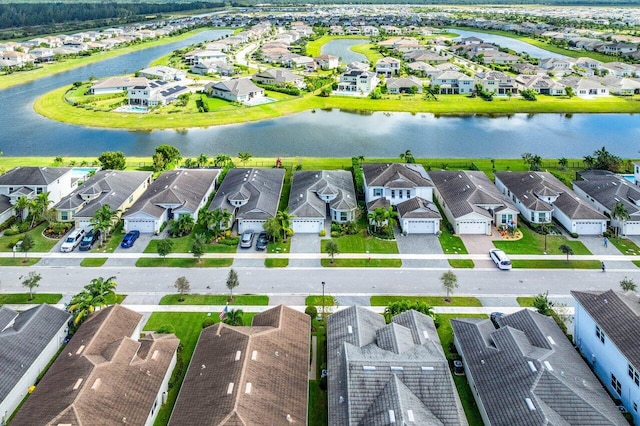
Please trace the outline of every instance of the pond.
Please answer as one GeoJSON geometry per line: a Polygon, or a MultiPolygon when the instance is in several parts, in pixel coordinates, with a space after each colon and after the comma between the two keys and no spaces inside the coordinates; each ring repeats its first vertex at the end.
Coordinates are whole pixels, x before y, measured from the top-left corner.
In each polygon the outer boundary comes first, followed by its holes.
{"type": "Polygon", "coordinates": [[[360,53],[355,52],[350,49],[353,46],[368,43],[368,40],[364,39],[336,39],[330,41],[322,46],[321,51],[322,54],[327,54],[340,57],[341,58],[341,62],[347,64],[353,62],[368,62],[366,56],[360,53]]]}

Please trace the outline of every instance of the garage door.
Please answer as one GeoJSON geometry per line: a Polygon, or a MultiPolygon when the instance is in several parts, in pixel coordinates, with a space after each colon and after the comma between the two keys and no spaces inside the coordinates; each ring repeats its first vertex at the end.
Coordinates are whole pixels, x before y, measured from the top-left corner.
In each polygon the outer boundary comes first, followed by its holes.
{"type": "Polygon", "coordinates": [[[238,233],[241,233],[247,230],[250,230],[255,232],[259,232],[263,230],[263,225],[264,221],[258,220],[243,220],[238,222],[238,233]]]}
{"type": "Polygon", "coordinates": [[[324,221],[316,220],[292,220],[292,227],[294,234],[303,233],[319,233],[322,228],[324,221]]]}
{"type": "Polygon", "coordinates": [[[625,227],[625,234],[628,235],[640,235],[640,222],[626,222],[625,227]]]}
{"type": "Polygon", "coordinates": [[[141,233],[155,233],[155,221],[151,221],[147,220],[146,221],[140,220],[136,220],[134,221],[127,221],[126,227],[126,231],[137,230],[141,233]]]}
{"type": "Polygon", "coordinates": [[[434,221],[428,220],[407,220],[406,222],[407,226],[405,231],[409,234],[431,234],[435,233],[435,226],[434,221]]]}
{"type": "Polygon", "coordinates": [[[76,223],[76,228],[79,229],[83,229],[86,231],[87,231],[93,228],[89,220],[78,220],[76,223]]]}
{"type": "Polygon", "coordinates": [[[459,221],[458,234],[487,234],[487,226],[486,222],[470,221],[459,221]]]}
{"type": "Polygon", "coordinates": [[[602,233],[602,227],[601,222],[576,222],[576,233],[579,235],[597,235],[602,233]]]}

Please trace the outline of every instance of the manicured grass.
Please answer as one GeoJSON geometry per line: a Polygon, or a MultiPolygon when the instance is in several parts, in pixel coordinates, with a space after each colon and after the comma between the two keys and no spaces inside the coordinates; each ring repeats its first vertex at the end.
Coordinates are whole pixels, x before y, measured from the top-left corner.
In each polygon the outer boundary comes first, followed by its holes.
{"type": "Polygon", "coordinates": [[[100,267],[104,265],[104,263],[109,259],[105,257],[100,257],[102,258],[86,258],[81,261],[80,266],[85,267],[100,267]]]}
{"type": "Polygon", "coordinates": [[[446,226],[441,226],[441,232],[438,238],[443,250],[444,254],[469,254],[461,238],[451,233],[446,226]]]}
{"type": "MultiPolygon", "coordinates": [[[[173,244],[172,253],[191,253],[192,235],[187,235],[187,236],[176,238],[170,238],[173,244]]],[[[237,246],[231,246],[223,244],[217,244],[214,243],[205,245],[205,253],[235,253],[237,250],[237,246]]],[[[158,239],[151,239],[144,251],[144,253],[157,253],[157,245],[158,239]]]]}
{"type": "Polygon", "coordinates": [[[463,296],[450,297],[450,302],[447,302],[443,296],[392,296],[378,295],[376,296],[371,296],[370,301],[371,306],[386,306],[394,302],[400,301],[423,302],[431,306],[462,306],[479,307],[483,305],[480,300],[474,297],[461,297],[463,296]]]}
{"type": "Polygon", "coordinates": [[[622,254],[627,255],[640,255],[640,247],[637,246],[634,241],[621,237],[617,238],[611,237],[608,241],[615,246],[622,254]]]}
{"type": "MultiPolygon", "coordinates": [[[[508,254],[543,254],[545,246],[545,239],[544,235],[539,234],[530,229],[526,224],[521,223],[518,229],[522,232],[523,238],[518,240],[504,241],[493,241],[495,247],[503,250],[508,254]]],[[[574,254],[579,255],[589,255],[591,253],[582,242],[574,240],[569,240],[563,236],[557,236],[547,235],[547,254],[563,254],[558,247],[565,244],[573,249],[574,254]]]]}
{"type": "Polygon", "coordinates": [[[286,242],[279,241],[277,242],[269,241],[268,244],[267,249],[267,253],[288,253],[290,252],[291,242],[291,238],[288,238],[286,242]]]}
{"type": "Polygon", "coordinates": [[[473,260],[469,259],[448,259],[448,261],[449,265],[453,268],[460,269],[471,269],[475,267],[473,260]]]}
{"type": "Polygon", "coordinates": [[[233,262],[232,258],[213,259],[205,258],[201,259],[199,263],[197,259],[193,258],[168,258],[164,259],[160,258],[139,258],[136,262],[136,267],[176,267],[191,268],[195,267],[199,268],[214,267],[227,267],[231,266],[233,262]]]}
{"type": "Polygon", "coordinates": [[[332,265],[331,259],[321,259],[321,266],[326,267],[354,267],[365,268],[369,267],[374,268],[398,268],[402,266],[402,262],[401,259],[371,259],[370,261],[367,259],[339,259],[337,257],[332,265]]]}
{"type": "Polygon", "coordinates": [[[106,301],[107,305],[120,304],[126,299],[127,295],[119,294],[111,294],[113,295],[108,295],[105,299],[105,303],[106,301]]]}
{"type": "Polygon", "coordinates": [[[533,307],[533,303],[535,299],[535,297],[517,297],[516,299],[520,307],[533,307]]]}
{"type": "MultiPolygon", "coordinates": [[[[360,233],[355,235],[347,235],[333,239],[337,244],[340,253],[365,253],[368,251],[369,253],[390,254],[395,254],[399,253],[396,242],[392,240],[382,240],[366,235],[360,233]]],[[[330,240],[324,238],[321,242],[321,252],[325,253],[326,246],[330,240]]],[[[370,261],[373,262],[374,258],[370,261]]]]}
{"type": "Polygon", "coordinates": [[[640,261],[633,261],[633,264],[638,267],[640,267],[640,261]]]}
{"type": "Polygon", "coordinates": [[[329,42],[333,40],[342,39],[359,39],[366,40],[369,38],[366,36],[361,36],[355,35],[351,36],[337,35],[326,35],[312,41],[307,42],[306,48],[307,56],[314,57],[319,56],[321,53],[322,46],[329,42]]]}
{"type": "MultiPolygon", "coordinates": [[[[322,295],[310,295],[305,298],[305,306],[312,306],[321,307],[323,303],[322,302],[323,298],[322,295]]],[[[333,296],[327,295],[325,294],[324,298],[325,302],[325,306],[331,306],[335,305],[335,300],[333,296]]]]}
{"type": "Polygon", "coordinates": [[[59,302],[62,298],[62,294],[38,293],[34,292],[33,297],[34,295],[34,300],[29,300],[29,293],[22,293],[0,294],[0,305],[5,304],[40,304],[44,303],[49,304],[55,304],[59,302]]]}
{"type": "Polygon", "coordinates": [[[179,294],[172,294],[163,296],[158,305],[224,305],[228,303],[230,305],[246,305],[267,306],[269,302],[269,297],[265,295],[234,295],[233,302],[228,302],[229,294],[221,295],[211,295],[187,294],[183,296],[185,300],[181,302],[177,300],[181,297],[179,294]]]}
{"type": "Polygon", "coordinates": [[[41,258],[29,257],[25,258],[24,255],[19,253],[15,258],[0,258],[0,266],[31,266],[35,264],[41,260],[41,258]]]}
{"type": "MultiPolygon", "coordinates": [[[[5,252],[11,252],[13,247],[9,247],[10,243],[14,243],[23,239],[24,235],[27,233],[33,237],[34,241],[34,247],[29,251],[34,252],[49,252],[59,240],[55,239],[50,239],[44,236],[42,233],[47,226],[46,221],[28,232],[11,236],[4,236],[0,237],[0,251],[5,252]]],[[[23,252],[18,252],[16,256],[24,256],[23,252]]]]}
{"type": "Polygon", "coordinates": [[[519,269],[601,269],[601,262],[597,260],[571,260],[567,261],[563,260],[512,260],[512,267],[519,269]]]}
{"type": "Polygon", "coordinates": [[[99,245],[99,242],[95,244],[92,250],[93,253],[113,253],[118,246],[121,242],[124,236],[122,231],[123,227],[123,223],[121,220],[116,226],[109,234],[108,239],[101,248],[99,245]]]}
{"type": "Polygon", "coordinates": [[[365,44],[350,46],[350,50],[365,55],[370,64],[373,66],[377,63],[377,61],[384,57],[380,52],[376,50],[374,44],[370,43],[365,44]]]}
{"type": "Polygon", "coordinates": [[[264,265],[268,268],[283,268],[287,267],[289,263],[289,259],[287,258],[267,258],[269,259],[265,259],[264,265]]]}
{"type": "MultiPolygon", "coordinates": [[[[460,398],[462,403],[463,407],[469,426],[483,426],[483,422],[474,399],[471,389],[467,381],[466,376],[458,376],[452,375],[460,398]]],[[[487,318],[486,315],[454,314],[450,315],[438,315],[440,325],[437,331],[446,357],[449,362],[450,368],[454,359],[460,359],[460,356],[451,350],[455,350],[453,343],[453,331],[450,322],[451,319],[458,318],[468,318],[472,317],[479,318],[487,318]]]]}

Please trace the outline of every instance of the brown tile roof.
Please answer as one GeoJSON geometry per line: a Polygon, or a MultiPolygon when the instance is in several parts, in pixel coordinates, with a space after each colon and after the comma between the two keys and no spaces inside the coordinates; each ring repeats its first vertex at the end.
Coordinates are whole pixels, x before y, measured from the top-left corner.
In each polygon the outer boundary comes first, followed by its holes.
{"type": "Polygon", "coordinates": [[[46,374],[12,422],[13,425],[57,425],[61,424],[78,425],[144,424],[151,410],[180,341],[173,335],[158,335],[150,334],[139,340],[135,340],[142,315],[120,306],[116,305],[93,313],[80,328],[46,374]]]}
{"type": "Polygon", "coordinates": [[[254,316],[252,327],[235,327],[220,323],[202,331],[170,420],[169,425],[307,425],[308,376],[310,343],[310,319],[307,315],[281,305],[254,316]]]}

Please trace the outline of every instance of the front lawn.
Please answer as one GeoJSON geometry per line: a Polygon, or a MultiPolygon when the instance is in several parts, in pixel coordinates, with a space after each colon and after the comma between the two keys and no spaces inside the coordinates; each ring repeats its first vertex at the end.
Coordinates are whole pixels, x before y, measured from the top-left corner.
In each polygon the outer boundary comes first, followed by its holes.
{"type": "Polygon", "coordinates": [[[19,254],[14,258],[0,258],[0,266],[31,266],[35,264],[41,260],[41,258],[27,257],[26,259],[23,254],[19,254]]]}
{"type": "Polygon", "coordinates": [[[289,263],[289,259],[287,258],[267,258],[269,259],[265,259],[264,265],[268,268],[282,268],[287,267],[289,263]]]}
{"type": "Polygon", "coordinates": [[[265,250],[269,253],[290,253],[291,239],[290,237],[286,242],[278,241],[277,242],[271,241],[268,242],[267,250],[265,250]]]}
{"type": "MultiPolygon", "coordinates": [[[[191,234],[186,236],[177,238],[170,238],[173,244],[172,253],[187,253],[191,252],[192,238],[191,234]]],[[[230,245],[211,243],[205,245],[205,253],[235,253],[237,249],[237,245],[230,245]]],[[[144,253],[157,253],[157,243],[160,239],[152,239],[144,250],[144,253]]]]}
{"type": "Polygon", "coordinates": [[[124,236],[122,231],[123,227],[123,222],[119,221],[115,228],[109,233],[108,239],[101,248],[99,242],[97,242],[92,250],[93,253],[113,253],[118,246],[121,242],[124,236]]]}
{"type": "MultiPolygon", "coordinates": [[[[323,299],[322,295],[308,295],[305,300],[305,306],[313,306],[320,307],[324,304],[322,303],[323,299]]],[[[324,306],[335,306],[335,300],[333,296],[327,295],[325,293],[324,299],[325,301],[324,306]]]]}
{"type": "Polygon", "coordinates": [[[7,304],[40,304],[44,303],[49,304],[55,304],[59,302],[62,298],[62,294],[36,293],[34,292],[33,297],[34,295],[34,300],[29,300],[29,293],[22,293],[0,294],[0,305],[7,304]]]}
{"type": "Polygon", "coordinates": [[[533,307],[533,303],[535,299],[535,297],[517,297],[516,299],[518,304],[522,307],[533,307]]]}
{"type": "Polygon", "coordinates": [[[396,296],[374,295],[376,296],[371,296],[370,301],[371,306],[386,306],[391,303],[400,301],[419,302],[423,302],[431,306],[462,306],[479,307],[483,305],[480,300],[474,297],[468,297],[456,296],[449,297],[450,301],[448,303],[443,296],[396,296]]]}
{"type": "Polygon", "coordinates": [[[204,258],[199,261],[194,258],[139,258],[136,262],[136,267],[180,267],[185,268],[200,267],[204,268],[207,267],[227,267],[231,266],[233,262],[233,258],[224,258],[218,259],[204,258]]]}
{"type": "Polygon", "coordinates": [[[453,268],[464,269],[462,268],[471,269],[475,267],[473,260],[469,259],[448,259],[449,265],[453,268]]]}
{"type": "Polygon", "coordinates": [[[375,268],[398,268],[402,266],[402,262],[401,259],[348,259],[335,258],[333,263],[331,263],[331,259],[321,259],[321,266],[326,267],[351,267],[368,268],[366,267],[375,268]]]}
{"type": "MultiPolygon", "coordinates": [[[[502,241],[494,240],[494,246],[504,251],[508,254],[543,254],[545,251],[545,239],[544,235],[535,232],[525,224],[521,223],[518,229],[522,232],[523,237],[519,240],[502,241]]],[[[570,240],[563,236],[559,236],[547,235],[547,246],[546,254],[563,254],[558,247],[565,244],[572,248],[575,255],[590,255],[591,253],[582,242],[575,240],[570,240]]]]}
{"type": "MultiPolygon", "coordinates": [[[[363,253],[394,254],[399,253],[396,242],[392,240],[383,240],[359,233],[354,235],[347,235],[331,239],[336,242],[340,253],[363,253]]],[[[325,253],[326,246],[330,240],[324,238],[321,242],[321,253],[325,253]]]]}
{"type": "MultiPolygon", "coordinates": [[[[37,226],[28,232],[10,236],[4,236],[0,237],[0,251],[5,252],[11,252],[13,249],[13,245],[22,239],[26,233],[30,234],[34,240],[34,245],[30,252],[49,252],[55,245],[59,241],[56,239],[50,239],[44,236],[42,233],[47,226],[46,222],[37,226]]],[[[17,255],[25,255],[18,251],[17,255]]]]}
{"type": "Polygon", "coordinates": [[[227,302],[229,295],[213,295],[187,294],[183,296],[185,300],[179,302],[180,294],[171,294],[165,296],[160,300],[159,305],[224,305],[228,303],[230,305],[244,305],[267,306],[269,302],[269,297],[265,295],[234,295],[232,302],[227,302]]]}
{"type": "Polygon", "coordinates": [[[541,260],[512,260],[512,267],[519,269],[601,269],[601,262],[597,260],[550,260],[543,259],[541,260]]]}
{"type": "Polygon", "coordinates": [[[109,259],[105,257],[101,257],[99,258],[86,258],[81,261],[80,266],[85,267],[100,267],[104,265],[104,263],[109,259]]]}
{"type": "Polygon", "coordinates": [[[616,238],[614,237],[609,238],[609,242],[615,246],[622,254],[627,255],[640,255],[640,247],[637,246],[634,241],[624,238],[620,237],[616,238]]]}

